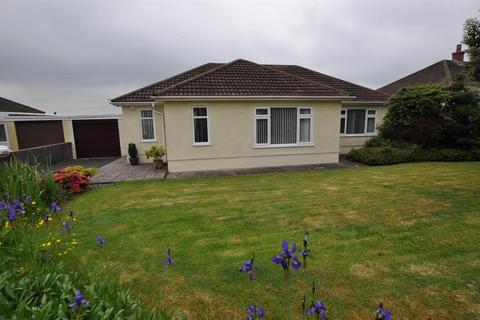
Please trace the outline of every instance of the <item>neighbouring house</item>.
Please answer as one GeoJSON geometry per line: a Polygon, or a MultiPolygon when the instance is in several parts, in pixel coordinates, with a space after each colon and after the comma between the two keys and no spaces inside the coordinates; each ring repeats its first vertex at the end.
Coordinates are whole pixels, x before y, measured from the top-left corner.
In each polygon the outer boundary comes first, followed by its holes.
{"type": "Polygon", "coordinates": [[[448,60],[444,59],[395,81],[384,86],[378,89],[377,90],[390,96],[399,90],[410,86],[419,85],[434,84],[439,83],[452,84],[459,75],[464,74],[464,61],[465,51],[462,50],[462,45],[458,44],[455,52],[452,53],[452,59],[448,60]]]}
{"type": "Polygon", "coordinates": [[[110,100],[112,104],[122,108],[123,118],[119,125],[122,156],[126,155],[128,143],[136,143],[141,161],[146,162],[144,151],[153,143],[164,144],[167,150],[168,170],[173,172],[331,163],[339,162],[339,154],[347,152],[352,148],[362,146],[368,139],[377,134],[377,127],[385,113],[384,105],[389,98],[385,94],[296,65],[259,64],[241,59],[226,63],[208,63],[110,100]]]}
{"type": "Polygon", "coordinates": [[[14,150],[18,150],[18,145],[16,128],[14,123],[10,121],[7,121],[7,118],[12,115],[25,116],[29,115],[32,116],[42,115],[46,112],[25,105],[5,98],[0,97],[0,145],[5,145],[14,150]]]}
{"type": "Polygon", "coordinates": [[[70,143],[70,153],[73,158],[114,157],[120,156],[120,148],[118,126],[118,121],[122,119],[120,115],[102,115],[60,116],[46,113],[42,111],[4,98],[0,98],[0,145],[6,145],[14,151],[25,150],[40,147],[70,143]]]}

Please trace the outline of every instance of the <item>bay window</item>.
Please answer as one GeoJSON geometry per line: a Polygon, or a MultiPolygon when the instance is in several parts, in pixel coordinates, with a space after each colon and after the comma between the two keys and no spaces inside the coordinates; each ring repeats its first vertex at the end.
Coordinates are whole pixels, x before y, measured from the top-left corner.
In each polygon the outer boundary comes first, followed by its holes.
{"type": "Polygon", "coordinates": [[[267,146],[271,145],[284,146],[308,144],[312,143],[312,109],[300,107],[264,107],[255,109],[255,144],[259,146],[267,146]]]}
{"type": "Polygon", "coordinates": [[[340,133],[343,135],[366,135],[375,134],[376,130],[376,109],[341,109],[340,126],[340,133]]]}

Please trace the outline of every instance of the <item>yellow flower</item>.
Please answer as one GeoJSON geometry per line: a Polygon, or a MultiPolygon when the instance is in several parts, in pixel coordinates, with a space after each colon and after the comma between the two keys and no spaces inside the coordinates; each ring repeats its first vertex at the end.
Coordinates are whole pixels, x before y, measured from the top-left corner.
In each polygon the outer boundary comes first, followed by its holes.
{"type": "Polygon", "coordinates": [[[51,246],[52,243],[51,242],[47,242],[47,246],[51,246]]]}
{"type": "Polygon", "coordinates": [[[76,218],[71,219],[74,221],[76,221],[76,218]]]}
{"type": "Polygon", "coordinates": [[[58,253],[59,256],[63,255],[61,254],[63,253],[58,253]]]}
{"type": "Polygon", "coordinates": [[[59,243],[62,241],[59,239],[57,239],[56,242],[59,243]]]}
{"type": "Polygon", "coordinates": [[[63,254],[67,254],[67,251],[64,251],[63,254]]]}
{"type": "Polygon", "coordinates": [[[36,205],[36,201],[33,201],[31,202],[32,206],[36,205]]]}
{"type": "Polygon", "coordinates": [[[5,228],[7,229],[11,228],[10,222],[7,220],[5,223],[5,228]]]}
{"type": "Polygon", "coordinates": [[[41,247],[45,247],[46,245],[44,242],[41,246],[41,247]]]}
{"type": "Polygon", "coordinates": [[[40,226],[44,224],[44,220],[43,219],[39,221],[38,224],[40,226]]]}

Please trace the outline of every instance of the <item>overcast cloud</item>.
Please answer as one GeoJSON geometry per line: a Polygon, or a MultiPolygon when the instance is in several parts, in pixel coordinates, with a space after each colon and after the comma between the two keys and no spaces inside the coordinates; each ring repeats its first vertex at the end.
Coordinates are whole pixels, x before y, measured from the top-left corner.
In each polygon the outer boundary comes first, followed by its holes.
{"type": "Polygon", "coordinates": [[[0,96],[7,98],[50,112],[62,114],[95,114],[120,112],[109,104],[107,100],[127,92],[206,62],[226,62],[239,58],[243,58],[261,63],[298,64],[369,87],[377,88],[441,59],[447,59],[461,39],[465,18],[477,16],[480,2],[463,0],[442,1],[438,0],[392,1],[382,0],[318,1],[185,1],[57,0],[0,0],[0,96]]]}

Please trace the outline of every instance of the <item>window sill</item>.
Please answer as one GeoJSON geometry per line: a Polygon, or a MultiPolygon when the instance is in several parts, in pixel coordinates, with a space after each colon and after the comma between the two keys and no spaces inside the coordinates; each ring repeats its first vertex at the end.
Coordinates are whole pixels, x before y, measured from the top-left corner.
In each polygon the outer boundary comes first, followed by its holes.
{"type": "Polygon", "coordinates": [[[150,140],[143,140],[142,138],[141,142],[144,143],[148,143],[157,142],[157,140],[156,139],[150,140]]]}
{"type": "Polygon", "coordinates": [[[364,134],[340,134],[340,137],[373,137],[378,135],[378,133],[368,133],[364,134]]]}
{"type": "Polygon", "coordinates": [[[211,146],[211,143],[195,143],[191,145],[194,147],[198,147],[207,146],[211,146]]]}
{"type": "Polygon", "coordinates": [[[281,144],[275,145],[276,144],[266,145],[256,145],[252,148],[254,149],[273,148],[288,148],[307,147],[312,147],[315,145],[312,143],[306,143],[302,144],[285,144],[279,145],[281,144]]]}

